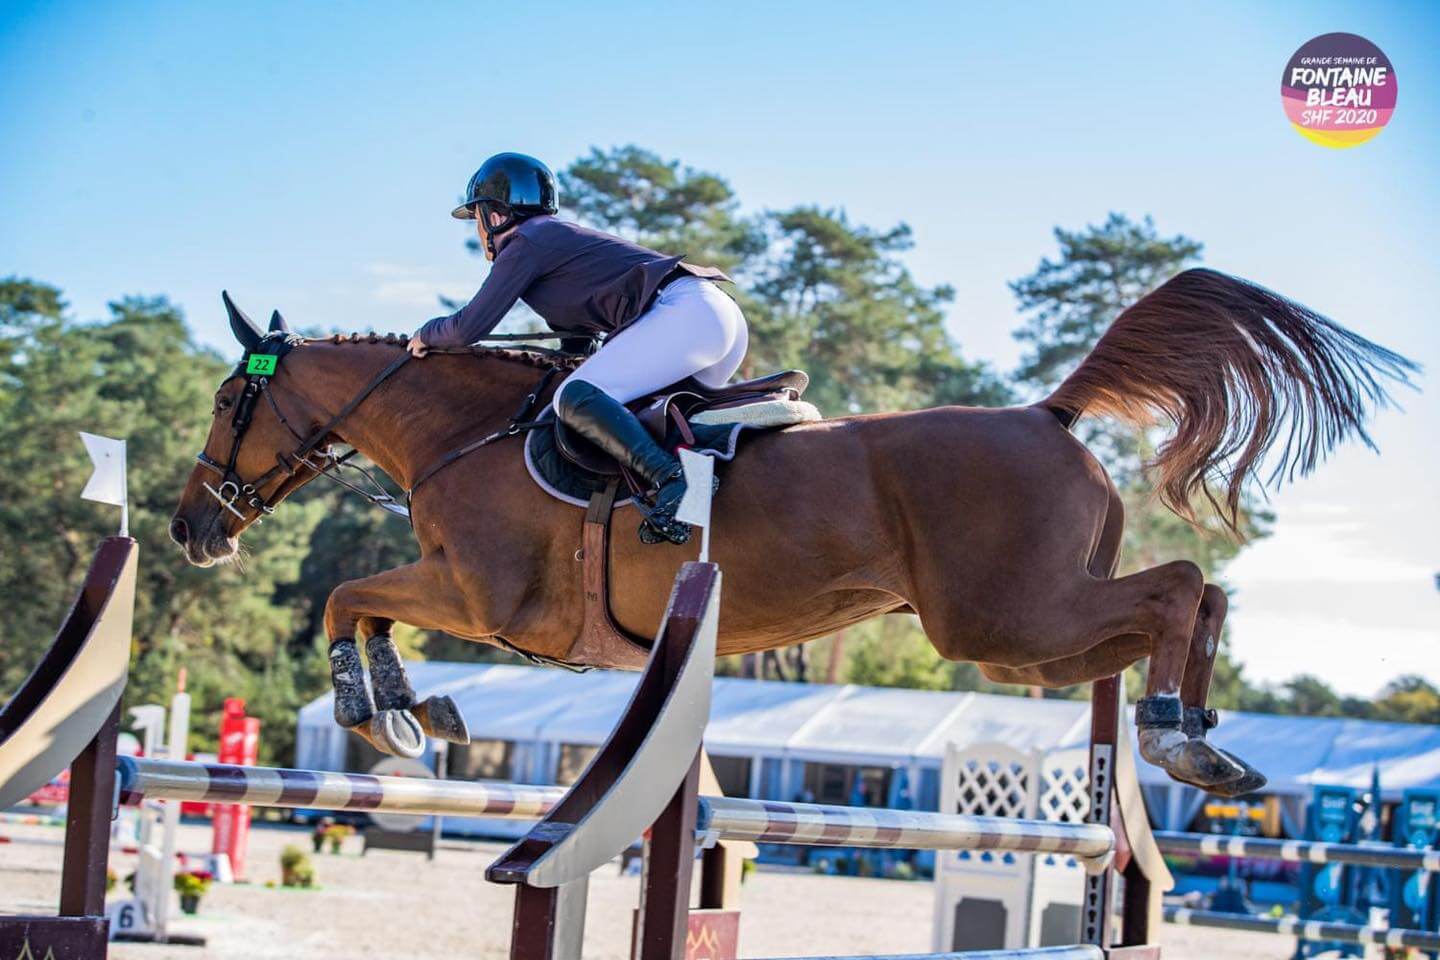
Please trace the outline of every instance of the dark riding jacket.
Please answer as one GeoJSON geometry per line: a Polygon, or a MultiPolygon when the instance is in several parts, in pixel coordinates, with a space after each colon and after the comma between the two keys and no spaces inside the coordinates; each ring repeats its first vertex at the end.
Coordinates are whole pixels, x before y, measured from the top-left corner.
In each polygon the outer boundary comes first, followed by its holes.
{"type": "Polygon", "coordinates": [[[666,255],[622,239],[547,215],[527,219],[499,240],[499,249],[488,277],[473,299],[461,311],[428,321],[416,334],[429,347],[456,347],[470,344],[492,331],[518,300],[522,300],[557,333],[614,334],[638,318],[648,307],[657,291],[678,271],[704,279],[729,281],[720,269],[684,263],[682,257],[666,255]]]}

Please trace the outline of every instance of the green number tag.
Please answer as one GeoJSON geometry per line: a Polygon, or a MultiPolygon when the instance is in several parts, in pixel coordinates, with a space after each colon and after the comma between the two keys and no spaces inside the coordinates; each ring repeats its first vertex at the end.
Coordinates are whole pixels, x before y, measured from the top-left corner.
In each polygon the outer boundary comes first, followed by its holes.
{"type": "Polygon", "coordinates": [[[278,355],[253,354],[247,359],[246,374],[269,375],[274,374],[279,359],[278,355]]]}

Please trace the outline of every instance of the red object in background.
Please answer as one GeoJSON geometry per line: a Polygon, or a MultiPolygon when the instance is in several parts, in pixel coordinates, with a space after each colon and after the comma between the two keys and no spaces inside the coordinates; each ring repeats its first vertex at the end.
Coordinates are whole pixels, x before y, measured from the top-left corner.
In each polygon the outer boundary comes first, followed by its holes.
{"type": "MultiPolygon", "coordinates": [[[[218,761],[223,764],[254,765],[258,758],[260,719],[245,716],[245,704],[242,698],[226,698],[221,721],[218,761]]],[[[214,806],[213,822],[212,853],[224,853],[228,855],[235,880],[243,880],[245,876],[245,862],[250,821],[250,806],[236,804],[218,804],[214,806]]]]}
{"type": "MultiPolygon", "coordinates": [[[[738,930],[741,911],[732,909],[706,908],[690,910],[685,943],[684,960],[734,960],[738,955],[738,930]]],[[[632,916],[632,941],[638,929],[640,910],[636,909],[632,916]]]]}
{"type": "Polygon", "coordinates": [[[27,803],[40,806],[63,806],[68,804],[70,772],[68,767],[53,780],[40,788],[27,799],[27,803]]]}

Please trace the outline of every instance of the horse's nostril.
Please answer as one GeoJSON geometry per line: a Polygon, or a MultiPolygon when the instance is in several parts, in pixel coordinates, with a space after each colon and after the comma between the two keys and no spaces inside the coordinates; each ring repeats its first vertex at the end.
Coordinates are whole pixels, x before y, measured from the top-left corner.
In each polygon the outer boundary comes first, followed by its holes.
{"type": "Polygon", "coordinates": [[[169,532],[170,536],[178,545],[185,546],[188,538],[188,526],[182,518],[175,517],[170,525],[169,532]]]}

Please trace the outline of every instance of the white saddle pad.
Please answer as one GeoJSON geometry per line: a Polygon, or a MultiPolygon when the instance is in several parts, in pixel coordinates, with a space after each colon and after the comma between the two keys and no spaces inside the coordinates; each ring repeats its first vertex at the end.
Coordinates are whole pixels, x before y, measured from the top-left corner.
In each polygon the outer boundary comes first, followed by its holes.
{"type": "Polygon", "coordinates": [[[713,409],[704,411],[689,419],[694,423],[711,425],[740,424],[753,429],[766,429],[783,427],[801,423],[821,420],[822,416],[816,407],[807,401],[777,400],[729,409],[713,409]]]}

